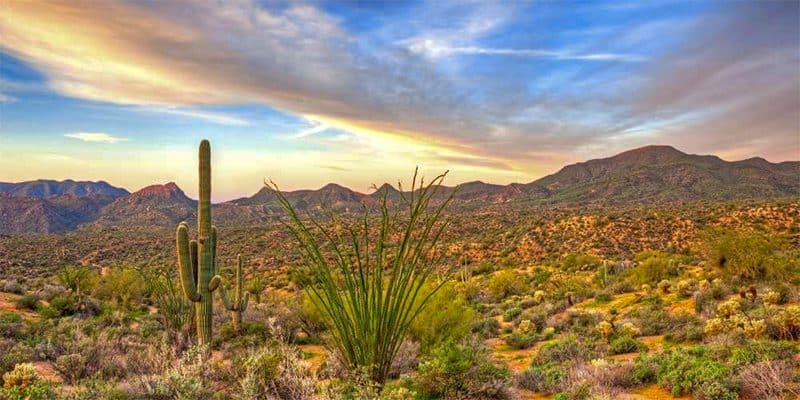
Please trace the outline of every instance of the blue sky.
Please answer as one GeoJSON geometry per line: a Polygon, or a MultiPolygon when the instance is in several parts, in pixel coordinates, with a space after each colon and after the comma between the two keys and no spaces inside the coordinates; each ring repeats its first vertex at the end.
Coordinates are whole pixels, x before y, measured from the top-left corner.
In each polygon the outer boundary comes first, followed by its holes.
{"type": "Polygon", "coordinates": [[[217,3],[201,1],[155,2],[33,2],[9,0],[0,11],[0,182],[41,178],[106,180],[133,190],[152,183],[175,181],[191,195],[195,193],[195,146],[202,137],[212,139],[217,201],[253,194],[268,177],[287,189],[320,187],[331,180],[367,192],[371,183],[393,182],[406,176],[418,165],[431,174],[448,168],[451,184],[474,180],[502,183],[532,181],[569,163],[606,156],[646,144],[669,144],[687,152],[719,155],[727,160],[762,156],[773,162],[800,159],[800,29],[798,2],[705,2],[701,1],[595,2],[541,1],[332,2],[236,1],[217,3]]]}

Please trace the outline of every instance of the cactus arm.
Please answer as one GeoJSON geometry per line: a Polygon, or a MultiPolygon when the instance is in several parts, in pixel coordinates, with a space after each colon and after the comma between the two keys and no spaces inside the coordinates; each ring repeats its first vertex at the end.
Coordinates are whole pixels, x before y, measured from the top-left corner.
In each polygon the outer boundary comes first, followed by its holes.
{"type": "Polygon", "coordinates": [[[247,308],[249,300],[249,293],[245,293],[243,298],[241,302],[240,301],[239,309],[241,312],[245,312],[247,308]]]}
{"type": "Polygon", "coordinates": [[[178,252],[179,268],[179,273],[182,289],[185,296],[189,301],[196,302],[200,300],[200,296],[197,291],[197,285],[192,271],[191,262],[191,254],[188,236],[188,226],[184,223],[180,223],[177,229],[176,238],[178,252]]]}
{"type": "Polygon", "coordinates": [[[208,290],[209,292],[213,292],[220,287],[221,280],[220,276],[216,275],[211,278],[211,279],[208,284],[208,290]]]}
{"type": "Polygon", "coordinates": [[[190,253],[191,263],[194,279],[196,283],[198,280],[198,245],[196,240],[190,240],[189,244],[190,248],[190,253]]]}
{"type": "Polygon", "coordinates": [[[222,300],[225,309],[229,311],[233,311],[235,310],[233,305],[230,300],[227,289],[223,286],[225,285],[220,285],[219,289],[220,291],[220,296],[222,300]]]}

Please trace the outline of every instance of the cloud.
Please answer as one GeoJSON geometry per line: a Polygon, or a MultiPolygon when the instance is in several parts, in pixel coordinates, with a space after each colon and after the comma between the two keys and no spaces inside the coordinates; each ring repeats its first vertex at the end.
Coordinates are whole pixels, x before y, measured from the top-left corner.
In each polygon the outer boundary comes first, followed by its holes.
{"type": "Polygon", "coordinates": [[[109,143],[111,144],[129,140],[128,138],[120,137],[105,133],[75,132],[77,133],[72,133],[66,134],[63,136],[70,138],[81,140],[87,142],[109,143]]]}
{"type": "Polygon", "coordinates": [[[244,119],[220,113],[188,109],[180,107],[164,106],[141,106],[133,108],[137,111],[168,114],[198,119],[220,125],[235,126],[248,126],[252,124],[244,119]]]}
{"type": "Polygon", "coordinates": [[[562,60],[589,61],[608,61],[631,62],[641,62],[646,60],[646,57],[625,54],[607,53],[597,53],[577,54],[560,50],[524,49],[498,48],[491,48],[471,46],[449,46],[430,39],[424,39],[420,40],[415,40],[407,44],[409,50],[415,53],[421,54],[427,57],[434,58],[446,57],[458,55],[478,55],[505,56],[562,60]]]}
{"type": "Polygon", "coordinates": [[[313,126],[302,130],[291,136],[294,138],[302,138],[324,132],[330,128],[328,125],[322,124],[317,124],[313,126]]]}
{"type": "MultiPolygon", "coordinates": [[[[568,39],[544,27],[531,26],[531,14],[517,12],[524,4],[432,2],[415,11],[417,18],[386,18],[384,29],[359,33],[347,30],[352,24],[311,5],[292,3],[279,7],[265,7],[253,0],[216,3],[189,0],[173,2],[116,2],[92,6],[79,2],[8,2],[0,15],[0,48],[43,72],[51,89],[70,97],[128,105],[231,125],[247,122],[237,117],[199,111],[204,106],[259,104],[319,122],[297,135],[349,151],[392,149],[396,153],[424,153],[443,161],[468,163],[511,173],[609,154],[655,138],[695,151],[714,150],[750,141],[754,133],[776,139],[758,148],[766,154],[779,154],[796,136],[796,98],[791,98],[797,82],[797,13],[787,9],[777,18],[745,20],[750,10],[723,2],[689,28],[645,20],[622,24],[567,47],[547,43],[540,38],[568,39]],[[682,126],[666,126],[653,136],[619,136],[650,123],[682,120],[682,126]],[[527,30],[517,36],[531,41],[503,41],[502,29],[512,22],[527,30]],[[430,59],[430,55],[489,55],[494,57],[452,57],[445,66],[430,59]],[[317,135],[325,126],[346,133],[332,138],[317,135]],[[685,43],[675,48],[651,48],[641,43],[685,43]],[[548,60],[567,60],[556,70],[547,68],[548,60]],[[702,118],[691,121],[687,116],[702,110],[702,118]],[[734,20],[735,29],[724,28],[734,20]]],[[[787,6],[758,3],[764,9],[787,6]]]]}

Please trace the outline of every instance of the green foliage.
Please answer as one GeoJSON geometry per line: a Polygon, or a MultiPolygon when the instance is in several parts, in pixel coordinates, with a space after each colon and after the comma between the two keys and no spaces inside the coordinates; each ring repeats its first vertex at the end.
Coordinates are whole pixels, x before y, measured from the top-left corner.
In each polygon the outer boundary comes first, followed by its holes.
{"type": "Polygon", "coordinates": [[[503,320],[507,322],[509,322],[515,319],[521,315],[522,313],[522,309],[518,307],[512,307],[504,312],[503,316],[503,320]]]}
{"type": "Polygon", "coordinates": [[[691,348],[683,348],[666,352],[658,360],[657,380],[659,384],[669,390],[675,396],[691,394],[696,398],[702,400],[733,400],[737,399],[738,383],[734,376],[733,372],[728,366],[708,357],[708,349],[702,346],[691,348]]]}
{"type": "Polygon", "coordinates": [[[39,297],[34,294],[25,294],[15,300],[15,308],[23,310],[36,310],[38,305],[40,301],[39,297]]]}
{"type": "Polygon", "coordinates": [[[532,362],[531,366],[544,365],[549,363],[558,364],[568,361],[584,361],[592,359],[599,355],[596,350],[587,345],[585,341],[579,340],[573,335],[569,335],[556,341],[545,344],[539,351],[532,362]]]}
{"type": "Polygon", "coordinates": [[[0,398],[11,400],[36,400],[55,399],[55,396],[47,383],[41,379],[34,365],[29,363],[22,363],[16,365],[12,371],[8,372],[3,375],[3,387],[0,391],[0,398]]]}
{"type": "Polygon", "coordinates": [[[547,363],[532,365],[517,377],[517,382],[520,387],[533,391],[547,393],[552,393],[561,389],[563,383],[568,375],[568,371],[566,367],[562,365],[554,363],[546,362],[547,363]]]}
{"type": "Polygon", "coordinates": [[[613,354],[623,354],[635,352],[639,352],[646,351],[647,347],[644,343],[629,336],[620,336],[611,340],[609,347],[613,354]]]}
{"type": "MultiPolygon", "coordinates": [[[[463,295],[458,289],[458,283],[452,280],[443,285],[430,298],[426,307],[424,307],[412,324],[409,331],[410,337],[419,342],[423,353],[448,341],[459,341],[468,335],[476,314],[468,305],[463,295]]],[[[437,284],[428,284],[421,293],[424,297],[438,286],[437,284]]]]}
{"type": "Polygon", "coordinates": [[[211,182],[210,145],[207,140],[202,140],[199,147],[199,179],[198,226],[197,239],[189,241],[188,225],[184,222],[178,225],[176,235],[176,244],[178,252],[178,267],[181,285],[185,298],[195,304],[195,319],[198,344],[202,346],[210,344],[212,339],[213,305],[212,293],[219,287],[220,278],[217,274],[216,256],[217,248],[217,231],[211,222],[211,182]]]}
{"type": "Polygon", "coordinates": [[[538,340],[538,336],[534,333],[513,332],[504,338],[506,344],[515,349],[526,349],[532,346],[538,340]]]}
{"type": "Polygon", "coordinates": [[[267,286],[267,280],[263,277],[259,275],[256,275],[246,283],[245,289],[249,294],[253,296],[256,303],[261,303],[261,295],[267,286]]]}
{"type": "Polygon", "coordinates": [[[447,224],[441,222],[444,211],[452,198],[452,194],[434,207],[429,208],[432,199],[437,195],[445,175],[436,176],[427,186],[418,181],[416,171],[409,196],[400,198],[406,205],[399,208],[405,212],[390,213],[388,209],[388,192],[384,191],[380,205],[381,212],[377,229],[370,229],[371,219],[368,210],[361,221],[350,224],[335,219],[335,229],[327,229],[312,219],[314,230],[325,238],[324,244],[299,216],[294,208],[274,184],[272,189],[291,220],[284,225],[298,241],[307,262],[305,266],[312,282],[305,288],[328,320],[334,350],[350,371],[369,370],[369,378],[379,386],[384,384],[394,359],[413,322],[424,309],[443,282],[426,293],[421,292],[434,278],[436,247],[447,224]],[[334,255],[326,258],[324,248],[334,255]]]}
{"type": "Polygon", "coordinates": [[[593,270],[602,264],[602,259],[596,256],[588,254],[570,253],[564,257],[564,258],[561,262],[561,267],[567,271],[580,271],[593,270]]]}
{"type": "Polygon", "coordinates": [[[493,274],[486,283],[486,288],[490,296],[494,301],[498,302],[512,295],[519,295],[525,292],[527,288],[527,286],[519,273],[511,269],[506,269],[493,274]]]}
{"type": "Polygon", "coordinates": [[[678,275],[680,263],[684,261],[683,257],[669,254],[653,250],[649,250],[638,253],[635,258],[638,263],[636,267],[627,272],[633,282],[640,285],[645,284],[654,285],[662,281],[678,275]]]}
{"type": "Polygon", "coordinates": [[[146,278],[148,288],[159,314],[163,319],[164,324],[174,335],[182,332],[186,324],[190,321],[193,308],[183,295],[174,278],[169,273],[160,273],[146,278]]]}
{"type": "Polygon", "coordinates": [[[91,291],[92,288],[96,282],[97,278],[96,276],[89,268],[81,266],[65,266],[58,272],[57,277],[58,281],[74,294],[80,296],[91,291]]]}
{"type": "Polygon", "coordinates": [[[416,381],[420,393],[431,398],[459,398],[504,399],[508,397],[506,390],[510,379],[510,373],[507,368],[494,365],[489,358],[489,351],[480,344],[471,344],[459,345],[451,342],[437,349],[429,359],[420,364],[416,381]]]}
{"type": "Polygon", "coordinates": [[[496,337],[499,333],[500,327],[500,323],[494,318],[489,317],[476,321],[471,325],[470,330],[473,333],[487,338],[490,337],[496,337]]]}
{"type": "Polygon", "coordinates": [[[147,284],[138,271],[130,267],[112,267],[100,278],[94,290],[94,296],[98,299],[111,302],[122,308],[130,310],[140,305],[143,301],[147,293],[147,284]]]}
{"type": "Polygon", "coordinates": [[[784,237],[757,232],[711,230],[704,233],[704,244],[703,249],[709,265],[723,270],[727,276],[735,277],[749,281],[765,280],[770,281],[784,281],[792,277],[792,266],[797,264],[800,255],[784,237]]]}

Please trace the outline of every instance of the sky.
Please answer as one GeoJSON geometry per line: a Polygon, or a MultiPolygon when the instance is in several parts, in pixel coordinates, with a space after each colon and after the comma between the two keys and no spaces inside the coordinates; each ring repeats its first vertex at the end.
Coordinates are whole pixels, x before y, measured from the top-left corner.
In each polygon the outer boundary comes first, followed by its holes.
{"type": "Polygon", "coordinates": [[[448,185],[477,180],[494,183],[529,182],[575,162],[610,156],[625,150],[651,144],[671,145],[685,152],[717,155],[730,161],[758,156],[773,162],[800,159],[800,4],[796,1],[605,1],[335,1],[47,1],[5,0],[0,5],[0,181],[48,179],[103,180],[133,191],[150,184],[174,181],[193,197],[196,193],[196,154],[198,141],[207,137],[212,143],[214,199],[220,201],[254,194],[270,178],[284,189],[317,188],[332,181],[366,193],[372,185],[409,179],[416,165],[429,176],[449,169],[448,185]]]}

